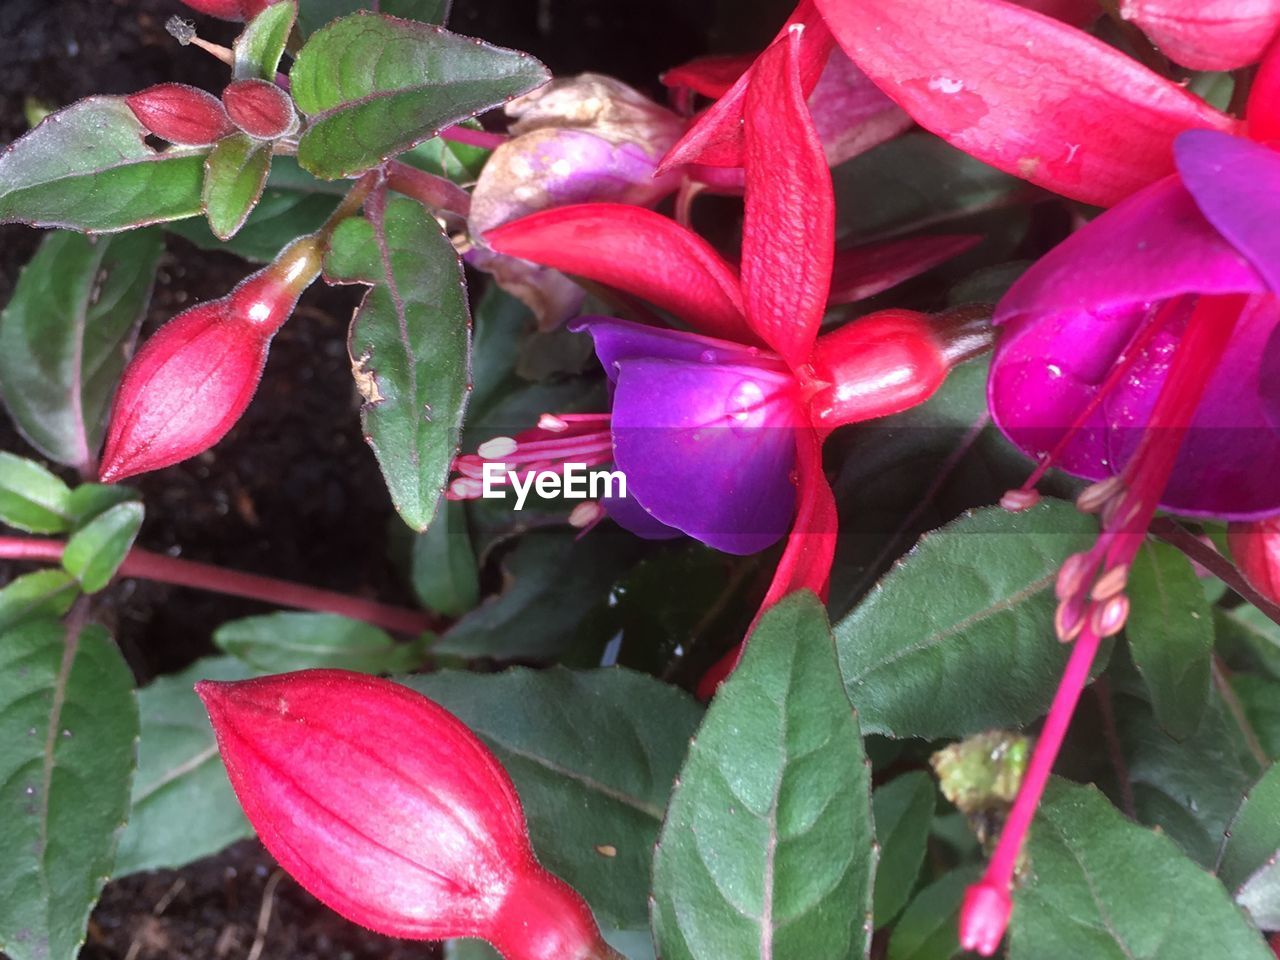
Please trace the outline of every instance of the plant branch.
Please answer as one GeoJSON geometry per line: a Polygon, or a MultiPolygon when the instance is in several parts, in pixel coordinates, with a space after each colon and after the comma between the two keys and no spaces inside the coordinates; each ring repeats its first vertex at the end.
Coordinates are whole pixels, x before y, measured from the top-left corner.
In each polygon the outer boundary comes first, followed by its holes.
{"type": "Polygon", "coordinates": [[[1276,623],[1280,625],[1280,607],[1252,587],[1234,564],[1212,547],[1206,544],[1171,517],[1157,517],[1149,526],[1150,533],[1181,551],[1187,557],[1204,568],[1227,584],[1230,588],[1276,623]]]}
{"type": "Polygon", "coordinates": [[[509,139],[507,135],[472,129],[461,125],[457,125],[442,130],[439,135],[442,139],[471,146],[492,150],[503,144],[509,139]]]}
{"type": "MultiPolygon", "coordinates": [[[[136,547],[129,552],[119,570],[118,576],[132,577],[250,599],[292,608],[338,614],[399,633],[415,635],[439,627],[439,622],[428,613],[381,603],[274,578],[225,569],[209,564],[172,557],[136,547]]],[[[64,546],[61,541],[22,537],[0,537],[0,559],[31,560],[54,563],[60,562],[64,546]]]]}
{"type": "Polygon", "coordinates": [[[1220,657],[1215,654],[1211,661],[1211,674],[1214,685],[1242,735],[1246,745],[1254,759],[1265,769],[1272,762],[1248,718],[1242,703],[1230,684],[1228,675],[1220,657]]]}
{"type": "Polygon", "coordinates": [[[1110,684],[1104,675],[1098,679],[1091,688],[1096,698],[1103,729],[1109,759],[1118,783],[1122,808],[1126,815],[1133,819],[1137,818],[1135,797],[1118,733],[1112,700],[1110,684]]]}
{"type": "Polygon", "coordinates": [[[393,160],[386,164],[387,184],[390,188],[415,200],[431,210],[445,210],[456,214],[464,219],[469,215],[471,198],[467,192],[450,181],[418,169],[404,162],[393,160]]]}

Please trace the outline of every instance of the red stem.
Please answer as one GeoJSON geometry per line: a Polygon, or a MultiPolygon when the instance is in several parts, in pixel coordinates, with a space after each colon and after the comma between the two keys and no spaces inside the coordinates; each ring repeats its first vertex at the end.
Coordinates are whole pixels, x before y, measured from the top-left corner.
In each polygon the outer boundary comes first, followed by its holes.
{"type": "Polygon", "coordinates": [[[506,142],[508,138],[506,135],[477,130],[459,125],[447,128],[439,133],[442,138],[450,141],[491,150],[496,148],[506,142]]]}
{"type": "MultiPolygon", "coordinates": [[[[396,632],[415,635],[439,626],[428,613],[380,603],[273,578],[224,569],[208,564],[171,557],[136,547],[129,552],[119,570],[119,576],[133,577],[261,601],[287,607],[338,614],[396,632]]],[[[60,562],[64,546],[60,541],[20,537],[0,537],[0,558],[14,560],[35,560],[54,563],[60,562]]]]}
{"type": "Polygon", "coordinates": [[[394,160],[387,163],[387,184],[393,190],[415,199],[428,208],[445,210],[455,213],[464,218],[469,215],[471,198],[467,192],[448,180],[423,171],[403,162],[394,160]]]}

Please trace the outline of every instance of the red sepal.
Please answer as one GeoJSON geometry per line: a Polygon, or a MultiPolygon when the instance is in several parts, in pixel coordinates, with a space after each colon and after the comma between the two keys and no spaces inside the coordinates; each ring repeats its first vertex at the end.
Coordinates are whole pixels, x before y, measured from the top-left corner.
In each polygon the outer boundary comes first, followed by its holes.
{"type": "Polygon", "coordinates": [[[185,5],[201,13],[227,20],[247,22],[276,0],[181,0],[185,5]]]}
{"type": "Polygon", "coordinates": [[[727,55],[701,57],[667,71],[660,76],[660,81],[669,88],[685,88],[712,99],[718,99],[727,93],[738,79],[748,70],[755,59],[755,54],[727,55]]]}
{"type": "Polygon", "coordinates": [[[983,239],[977,235],[926,235],[837,250],[834,257],[828,305],[851,303],[874,296],[920,274],[978,245],[983,239]]]}
{"type": "MultiPolygon", "coordinates": [[[[752,65],[719,100],[705,111],[663,159],[658,168],[659,175],[680,164],[702,164],[710,166],[738,167],[743,165],[742,154],[743,145],[742,122],[747,90],[756,67],[752,65]]],[[[811,0],[802,1],[775,38],[774,43],[788,36],[793,25],[799,24],[804,27],[804,39],[800,49],[800,74],[804,100],[817,83],[835,42],[811,0]]]]}
{"type": "Polygon", "coordinates": [[[1194,70],[1225,71],[1237,69],[1257,62],[1280,27],[1280,0],[1123,0],[1120,7],[1121,15],[1141,28],[1162,51],[1177,63],[1194,70]]]}
{"type": "Polygon", "coordinates": [[[1259,593],[1276,603],[1280,603],[1280,516],[1259,521],[1231,523],[1228,528],[1228,543],[1232,557],[1243,575],[1259,593]]]}
{"type": "Polygon", "coordinates": [[[297,124],[296,113],[291,99],[287,93],[274,83],[259,79],[248,79],[231,83],[223,91],[222,100],[229,117],[242,131],[260,139],[274,139],[293,131],[297,124]]]}
{"type": "Polygon", "coordinates": [[[1180,132],[1197,127],[1233,131],[1238,124],[1177,85],[1157,75],[1103,42],[1056,20],[1000,0],[815,0],[833,34],[851,59],[920,124],[978,159],[1063,195],[1094,204],[1111,205],[1173,171],[1172,141],[1180,132]]]}
{"type": "Polygon", "coordinates": [[[745,209],[742,248],[741,285],[747,320],[762,340],[794,366],[803,363],[810,352],[823,315],[830,286],[834,241],[834,200],[832,184],[823,149],[807,107],[800,72],[803,27],[797,27],[762,55],[753,68],[744,106],[745,209]]]}
{"type": "Polygon", "coordinates": [[[125,101],[140,123],[151,133],[173,144],[201,146],[212,144],[234,131],[234,127],[221,102],[210,93],[188,85],[176,83],[162,83],[125,97],[125,101]]]}
{"type": "Polygon", "coordinates": [[[622,204],[593,203],[568,206],[537,213],[487,231],[483,239],[494,251],[590,279],[641,297],[677,316],[701,333],[731,341],[751,343],[756,340],[744,320],[737,279],[732,269],[705,240],[669,219],[644,208],[622,204]]]}
{"type": "Polygon", "coordinates": [[[1253,80],[1246,112],[1248,134],[1252,139],[1265,143],[1280,143],[1280,38],[1276,39],[1269,50],[1253,80]]]}

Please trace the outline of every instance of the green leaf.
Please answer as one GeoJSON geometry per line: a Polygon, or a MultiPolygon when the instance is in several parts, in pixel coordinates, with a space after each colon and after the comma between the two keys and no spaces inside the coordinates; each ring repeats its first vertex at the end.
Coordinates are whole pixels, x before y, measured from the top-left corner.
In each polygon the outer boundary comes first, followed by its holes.
{"type": "Polygon", "coordinates": [[[396,509],[408,525],[419,531],[427,528],[445,486],[456,449],[469,388],[470,357],[469,318],[462,271],[457,254],[438,223],[414,200],[392,199],[377,226],[362,217],[347,220],[335,231],[325,270],[332,277],[372,284],[352,322],[348,349],[357,366],[356,380],[364,399],[361,414],[364,433],[377,458],[396,509]]]}
{"type": "Polygon", "coordinates": [[[298,12],[296,3],[290,0],[270,4],[250,21],[233,43],[234,64],[233,68],[235,80],[260,79],[273,82],[298,12]]]}
{"type": "Polygon", "coordinates": [[[618,668],[578,672],[555,668],[544,671],[514,669],[495,675],[448,672],[405,678],[402,682],[443,705],[486,741],[512,776],[522,800],[536,853],[543,864],[585,896],[602,924],[633,928],[646,924],[651,852],[675,776],[702,711],[686,694],[647,676],[618,668]]]}
{"type": "Polygon", "coordinates": [[[788,597],[764,615],[748,641],[741,663],[719,690],[694,741],[672,798],[655,854],[652,923],[659,954],[666,960],[745,960],[749,958],[852,958],[865,956],[869,945],[872,884],[876,858],[872,833],[869,766],[863,753],[857,717],[845,696],[833,656],[831,635],[823,608],[814,595],[804,592],[788,597]]]}
{"type": "Polygon", "coordinates": [[[1009,950],[1009,960],[1042,960],[1073,957],[1112,960],[1275,960],[1271,952],[1229,897],[1220,883],[1183,855],[1168,838],[1127,821],[1096,789],[1053,781],[1030,833],[1027,853],[1030,865],[1022,886],[1015,891],[1009,950]]]}
{"type": "MultiPolygon", "coordinates": [[[[652,942],[648,929],[638,930],[617,931],[602,927],[601,932],[604,939],[627,960],[654,960],[655,956],[652,942]]],[[[444,960],[502,960],[501,956],[486,941],[474,939],[455,939],[444,942],[444,960]]]]}
{"type": "Polygon", "coordinates": [[[245,679],[254,673],[233,658],[203,658],[181,672],[160,678],[138,692],[141,723],[137,775],[134,781],[128,825],[121,838],[115,866],[116,877],[151,869],[179,867],[213,854],[233,842],[254,836],[227,778],[205,710],[192,689],[198,679],[228,681],[245,679]]]}
{"type": "Polygon", "coordinates": [[[138,490],[119,484],[84,483],[73,489],[68,504],[73,529],[79,529],[97,516],[116,505],[141,499],[138,490]]]}
{"type": "Polygon", "coordinates": [[[906,904],[914,887],[924,860],[936,798],[936,790],[932,778],[921,770],[900,776],[877,788],[873,794],[873,811],[877,840],[881,849],[875,881],[874,900],[874,924],[877,930],[892,921],[906,904]]]}
{"type": "Polygon", "coordinates": [[[996,507],[975,511],[924,538],[850,615],[835,626],[837,651],[849,696],[858,708],[865,731],[896,737],[951,737],[1029,722],[1047,709],[1070,651],[1055,639],[1053,586],[1059,565],[1070,554],[1088,546],[1095,533],[1095,522],[1066,503],[1046,500],[1032,510],[1014,515],[996,507]]]}
{"type": "Polygon", "coordinates": [[[330,24],[313,34],[297,57],[290,75],[292,96],[310,121],[297,147],[299,164],[314,174],[331,179],[355,174],[438,134],[440,130],[542,85],[550,78],[545,68],[531,56],[451,33],[439,27],[362,11],[330,24]]]}
{"type": "Polygon", "coordinates": [[[141,526],[144,514],[143,504],[135,501],[116,505],[103,512],[83,526],[68,541],[62,557],[63,568],[78,579],[85,593],[94,593],[102,589],[109,583],[130,550],[141,526]]]}
{"type": "Polygon", "coordinates": [[[245,222],[261,195],[270,169],[272,150],[270,143],[256,141],[243,133],[225,137],[214,146],[206,161],[203,195],[203,204],[210,229],[217,238],[225,240],[235,235],[245,222]]]}
{"type": "Polygon", "coordinates": [[[7,631],[25,621],[35,618],[57,618],[66,613],[79,594],[79,586],[75,579],[62,570],[49,569],[27,573],[12,580],[0,589],[0,632],[7,631]]]}
{"type": "Polygon", "coordinates": [[[146,131],[120,97],[90,97],[51,115],[0,154],[0,222],[22,222],[33,226],[60,227],[84,231],[111,232],[196,215],[200,212],[204,149],[171,148],[159,153],[143,142],[146,131]]]}
{"type": "Polygon", "coordinates": [[[561,655],[571,646],[575,632],[587,621],[593,600],[604,604],[616,579],[635,559],[640,549],[633,535],[603,526],[581,541],[572,530],[538,530],[521,537],[510,554],[502,559],[504,590],[459,619],[435,646],[435,651],[473,657],[485,655],[501,659],[545,659],[561,655]],[[565,603],[565,585],[572,585],[575,603],[565,603]]]}
{"type": "Polygon", "coordinates": [[[0,520],[12,527],[35,533],[55,534],[67,530],[70,524],[68,501],[72,492],[63,481],[46,469],[32,461],[0,450],[0,520]]]}
{"type": "Polygon", "coordinates": [[[0,948],[13,960],[73,960],[84,941],[88,916],[111,869],[116,844],[128,810],[129,785],[134,771],[138,716],[130,671],[106,631],[96,626],[85,627],[69,647],[66,628],[56,621],[42,620],[21,625],[0,638],[0,764],[0,807],[4,812],[4,825],[0,832],[0,948]]]}
{"type": "Polygon", "coordinates": [[[215,646],[257,670],[273,673],[317,667],[352,670],[369,673],[409,672],[420,668],[427,659],[426,644],[421,641],[399,644],[379,628],[335,614],[322,613],[280,612],[272,614],[244,618],[221,625],[213,634],[215,646]]]}
{"type": "Polygon", "coordinates": [[[1245,720],[1255,733],[1266,756],[1273,760],[1280,759],[1280,682],[1269,676],[1253,674],[1238,674],[1230,678],[1230,685],[1241,706],[1245,720]]]}
{"type": "MultiPolygon", "coordinates": [[[[299,25],[304,36],[308,36],[332,20],[372,6],[369,0],[299,0],[299,25]]],[[[401,18],[443,25],[447,18],[452,0],[382,0],[377,5],[381,12],[401,18]]]]}
{"type": "Polygon", "coordinates": [[[1184,739],[1196,732],[1208,702],[1214,635],[1212,611],[1190,562],[1175,548],[1147,540],[1140,549],[1131,568],[1127,591],[1132,603],[1125,630],[1132,657],[1148,688],[1158,722],[1175,739],[1184,739]]]}
{"type": "MultiPolygon", "coordinates": [[[[417,168],[465,186],[474,184],[492,151],[484,148],[436,137],[419,144],[398,158],[417,168]]],[[[482,129],[477,121],[465,121],[462,126],[475,129],[482,129]]]]}
{"type": "Polygon", "coordinates": [[[22,434],[44,455],[64,465],[89,468],[104,437],[107,410],[149,301],[164,241],[159,231],[143,230],[115,236],[91,237],[60,231],[46,235],[36,255],[22,271],[11,299],[0,318],[0,386],[6,406],[22,434]]]}
{"type": "Polygon", "coordinates": [[[1227,610],[1215,608],[1213,612],[1218,642],[1232,654],[1247,653],[1247,667],[1252,670],[1259,669],[1274,678],[1280,679],[1280,627],[1260,610],[1250,604],[1243,604],[1227,610]]]}
{"type": "Polygon", "coordinates": [[[1272,765],[1251,789],[1228,826],[1218,860],[1216,871],[1239,905],[1244,907],[1257,925],[1266,930],[1280,929],[1280,766],[1272,765]]]}
{"type": "Polygon", "coordinates": [[[958,919],[965,892],[969,884],[977,879],[977,870],[968,869],[953,871],[921,890],[908,906],[893,928],[888,945],[888,960],[950,960],[961,952],[958,940],[958,919]]]}
{"type": "Polygon", "coordinates": [[[425,533],[415,536],[411,553],[411,578],[415,593],[423,605],[445,616],[458,617],[474,608],[479,601],[479,583],[476,557],[467,527],[464,505],[458,502],[442,501],[433,520],[425,533]]]}

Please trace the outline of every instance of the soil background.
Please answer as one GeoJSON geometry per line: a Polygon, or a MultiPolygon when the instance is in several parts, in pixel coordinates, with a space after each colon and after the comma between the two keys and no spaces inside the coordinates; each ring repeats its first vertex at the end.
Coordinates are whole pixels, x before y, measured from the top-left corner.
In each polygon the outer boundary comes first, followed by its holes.
{"type": "MultiPolygon", "coordinates": [[[[344,337],[358,292],[315,285],[276,340],[259,393],[238,427],[213,451],[195,460],[137,480],[148,508],[140,545],[186,557],[404,604],[413,598],[388,558],[393,515],[373,457],[361,438],[344,337]]],[[[239,960],[404,960],[439,956],[431,945],[391,942],[339,919],[284,877],[256,842],[247,842],[181,870],[142,874],[110,883],[92,919],[84,960],[239,960]]],[[[225,68],[193,47],[179,47],[163,28],[171,14],[192,15],[175,0],[0,0],[0,146],[25,133],[24,104],[30,99],[53,109],[93,93],[129,93],[163,81],[182,81],[216,92],[226,80],[225,68]]],[[[713,49],[745,50],[771,33],[786,5],[768,0],[456,0],[450,24],[457,31],[529,51],[562,75],[591,69],[612,74],[659,98],[661,70],[713,49]]],[[[98,613],[109,622],[140,684],[212,652],[210,631],[225,620],[269,611],[261,604],[127,580],[110,588],[98,613]]],[[[230,255],[206,253],[170,236],[143,335],[191,304],[221,296],[251,270],[230,255]]],[[[39,231],[0,226],[0,305],[7,300],[20,269],[39,244],[39,231]]],[[[235,26],[192,16],[205,38],[229,44],[235,26]]],[[[0,417],[0,449],[33,454],[5,417],[0,417]]],[[[12,564],[0,564],[0,583],[15,574],[12,564]]]]}

